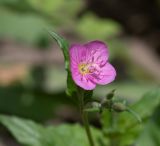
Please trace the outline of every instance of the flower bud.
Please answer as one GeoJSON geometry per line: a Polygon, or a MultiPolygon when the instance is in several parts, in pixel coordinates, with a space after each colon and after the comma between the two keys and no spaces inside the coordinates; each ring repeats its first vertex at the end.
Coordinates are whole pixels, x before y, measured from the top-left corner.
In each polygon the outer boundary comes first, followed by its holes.
{"type": "Polygon", "coordinates": [[[113,103],[112,108],[113,110],[117,112],[121,112],[126,111],[127,107],[123,104],[119,102],[115,102],[117,103],[113,103]]]}
{"type": "Polygon", "coordinates": [[[111,92],[106,95],[106,97],[109,101],[110,100],[114,97],[115,90],[114,88],[111,92]]]}

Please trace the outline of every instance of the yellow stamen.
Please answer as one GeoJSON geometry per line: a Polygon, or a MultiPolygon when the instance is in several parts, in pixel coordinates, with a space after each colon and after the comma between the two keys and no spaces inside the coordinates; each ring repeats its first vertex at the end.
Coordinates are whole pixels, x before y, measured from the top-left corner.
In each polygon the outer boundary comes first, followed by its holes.
{"type": "Polygon", "coordinates": [[[82,75],[86,75],[86,74],[90,73],[89,68],[90,65],[89,64],[81,63],[78,65],[79,70],[82,75]]]}

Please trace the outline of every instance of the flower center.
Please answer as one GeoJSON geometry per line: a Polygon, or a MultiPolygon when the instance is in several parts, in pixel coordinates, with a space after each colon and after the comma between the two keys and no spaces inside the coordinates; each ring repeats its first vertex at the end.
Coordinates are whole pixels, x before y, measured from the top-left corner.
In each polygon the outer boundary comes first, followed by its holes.
{"type": "Polygon", "coordinates": [[[90,72],[90,74],[94,72],[97,72],[99,68],[96,64],[89,63],[85,64],[87,63],[80,63],[78,66],[78,68],[81,74],[84,75],[89,74],[90,72]]]}
{"type": "Polygon", "coordinates": [[[78,65],[78,68],[81,74],[84,75],[90,73],[89,67],[90,65],[89,64],[81,63],[78,65]]]}

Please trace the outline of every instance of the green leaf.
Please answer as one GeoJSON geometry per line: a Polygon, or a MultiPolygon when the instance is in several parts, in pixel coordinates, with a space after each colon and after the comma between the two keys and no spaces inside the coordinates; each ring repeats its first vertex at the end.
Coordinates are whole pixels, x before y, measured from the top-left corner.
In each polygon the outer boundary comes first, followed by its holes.
{"type": "MultiPolygon", "coordinates": [[[[83,128],[77,124],[73,125],[65,124],[65,125],[44,127],[42,125],[32,122],[34,121],[19,118],[15,117],[11,117],[2,115],[0,115],[0,121],[3,125],[7,127],[7,128],[17,140],[20,143],[24,145],[31,146],[89,146],[88,140],[87,140],[85,132],[83,128]]],[[[95,142],[96,140],[96,145],[98,146],[98,142],[101,137],[100,131],[94,128],[91,129],[94,137],[95,142]]]]}
{"type": "Polygon", "coordinates": [[[67,94],[70,96],[72,96],[75,91],[76,93],[76,89],[77,89],[75,84],[72,78],[70,70],[70,66],[69,63],[70,65],[69,54],[68,48],[69,50],[69,45],[67,41],[65,39],[54,32],[49,31],[50,35],[56,40],[62,51],[64,56],[65,62],[65,68],[68,74],[67,77],[67,94]]]}
{"type": "Polygon", "coordinates": [[[42,146],[41,142],[42,138],[42,137],[41,133],[42,134],[44,130],[42,126],[34,123],[34,122],[28,120],[20,119],[19,119],[15,117],[3,116],[1,114],[0,118],[0,122],[8,128],[17,140],[20,143],[25,144],[31,146],[42,146]]]}
{"type": "Polygon", "coordinates": [[[150,120],[145,126],[144,130],[136,142],[136,146],[159,146],[160,144],[160,126],[155,123],[154,121],[150,120]]]}
{"type": "Polygon", "coordinates": [[[142,121],[142,122],[140,125],[136,118],[129,113],[125,112],[121,113],[116,115],[115,125],[114,127],[114,131],[113,133],[113,129],[108,128],[111,127],[112,123],[111,122],[111,116],[109,112],[104,112],[102,115],[102,122],[104,131],[107,132],[107,135],[112,135],[116,136],[117,141],[119,141],[119,146],[130,145],[137,139],[140,134],[144,129],[145,126],[150,119],[153,114],[158,106],[160,105],[160,91],[158,88],[158,90],[146,93],[142,98],[130,107],[133,111],[134,111],[141,117],[142,121]]]}
{"type": "Polygon", "coordinates": [[[136,146],[143,146],[141,145],[150,146],[159,146],[160,144],[160,117],[159,119],[160,115],[160,104],[159,106],[155,112],[152,117],[147,123],[145,126],[143,131],[137,141],[135,142],[136,146]]]}
{"type": "Polygon", "coordinates": [[[68,71],[67,80],[67,88],[66,92],[68,96],[73,96],[74,94],[75,92],[76,94],[77,88],[72,78],[70,71],[68,71]]]}
{"type": "Polygon", "coordinates": [[[127,111],[135,117],[135,120],[136,118],[138,122],[141,123],[142,121],[138,113],[137,113],[131,109],[130,108],[126,108],[128,109],[125,111],[127,111]]]}
{"type": "MultiPolygon", "coordinates": [[[[160,105],[160,90],[156,90],[156,91],[149,92],[144,95],[141,99],[131,106],[131,109],[135,111],[137,113],[138,113],[141,118],[143,123],[147,121],[146,120],[150,118],[154,112],[156,108],[160,105]]],[[[127,116],[127,119],[124,124],[126,128],[126,129],[131,126],[134,125],[138,124],[135,118],[130,115],[128,114],[130,113],[123,113],[120,120],[124,122],[124,120],[127,116]]]]}
{"type": "Polygon", "coordinates": [[[62,51],[64,56],[65,62],[65,68],[68,72],[69,68],[69,54],[68,50],[69,46],[68,42],[63,38],[54,32],[53,31],[49,31],[50,35],[56,40],[62,51]]]}
{"type": "Polygon", "coordinates": [[[123,129],[123,133],[121,136],[121,144],[122,146],[126,144],[131,144],[138,138],[140,134],[145,128],[144,128],[148,121],[149,120],[150,120],[156,109],[160,104],[160,90],[156,90],[156,91],[149,92],[144,95],[141,99],[132,106],[130,107],[137,113],[138,113],[142,120],[142,122],[140,125],[133,116],[128,113],[124,113],[121,115],[119,119],[119,123],[118,127],[119,129],[123,129]]]}

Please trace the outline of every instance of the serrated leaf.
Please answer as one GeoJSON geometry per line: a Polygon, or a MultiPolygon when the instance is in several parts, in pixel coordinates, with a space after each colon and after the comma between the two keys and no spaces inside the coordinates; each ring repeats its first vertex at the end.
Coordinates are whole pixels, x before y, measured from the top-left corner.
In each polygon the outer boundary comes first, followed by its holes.
{"type": "Polygon", "coordinates": [[[68,76],[67,74],[67,94],[70,96],[72,96],[75,91],[76,93],[76,89],[77,89],[75,84],[72,78],[70,70],[70,66],[69,63],[70,65],[69,54],[68,48],[69,50],[69,44],[65,39],[54,32],[52,31],[51,33],[49,30],[50,35],[56,40],[62,51],[64,56],[65,62],[65,68],[67,72],[68,76]]]}
{"type": "MultiPolygon", "coordinates": [[[[1,115],[0,116],[0,121],[3,125],[7,127],[7,128],[17,140],[20,143],[24,145],[31,146],[89,146],[89,144],[84,130],[80,125],[76,124],[73,125],[65,124],[58,126],[53,126],[45,127],[30,120],[22,119],[23,118],[12,117],[1,115]]],[[[98,141],[101,137],[100,131],[94,128],[91,129],[97,146],[99,146],[98,143],[98,141]]]]}

